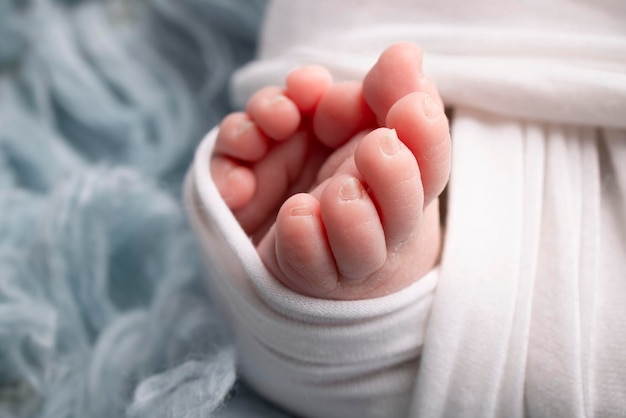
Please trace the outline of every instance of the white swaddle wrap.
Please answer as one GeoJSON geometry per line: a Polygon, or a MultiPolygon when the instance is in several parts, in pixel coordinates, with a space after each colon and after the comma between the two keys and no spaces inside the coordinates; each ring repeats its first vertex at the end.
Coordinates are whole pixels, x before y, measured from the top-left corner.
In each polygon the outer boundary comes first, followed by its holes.
{"type": "Polygon", "coordinates": [[[443,259],[440,268],[407,289],[385,298],[354,302],[323,301],[300,296],[279,285],[264,268],[253,247],[218,194],[209,176],[209,161],[215,135],[209,134],[199,149],[187,183],[187,197],[198,236],[208,257],[213,293],[233,324],[243,374],[263,395],[302,415],[324,417],[412,416],[419,417],[596,417],[626,416],[626,232],[626,2],[619,0],[590,1],[462,1],[280,0],[270,5],[259,58],[236,75],[233,93],[239,105],[264,84],[282,84],[286,72],[301,64],[326,64],[337,79],[361,79],[385,46],[398,41],[413,41],[425,49],[425,71],[434,78],[447,105],[454,106],[452,175],[443,259]]]}

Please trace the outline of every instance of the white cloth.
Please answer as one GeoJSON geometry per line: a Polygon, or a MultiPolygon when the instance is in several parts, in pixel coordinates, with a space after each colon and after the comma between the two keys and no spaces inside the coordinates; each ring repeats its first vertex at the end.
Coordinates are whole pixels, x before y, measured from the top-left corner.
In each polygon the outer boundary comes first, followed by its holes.
{"type": "Polygon", "coordinates": [[[471,111],[458,111],[455,117],[453,165],[445,251],[412,406],[412,417],[626,417],[626,308],[626,171],[626,131],[512,121],[471,111]]]}
{"type": "Polygon", "coordinates": [[[560,122],[622,128],[626,123],[624,108],[626,101],[626,3],[622,0],[390,0],[386,1],[372,0],[274,0],[269,7],[259,59],[235,75],[233,92],[235,103],[241,107],[253,92],[266,85],[281,85],[286,74],[298,65],[314,63],[325,65],[340,79],[361,79],[385,47],[397,41],[412,41],[425,50],[424,66],[426,73],[433,77],[446,104],[484,110],[490,113],[549,122],[560,122]]]}
{"type": "Polygon", "coordinates": [[[199,149],[187,183],[187,200],[194,226],[207,257],[213,294],[233,325],[244,377],[266,397],[301,415],[316,417],[523,417],[593,417],[626,416],[626,295],[626,3],[621,0],[588,1],[558,0],[457,1],[281,0],[270,4],[259,58],[234,77],[234,98],[240,104],[260,86],[281,83],[287,71],[300,64],[318,63],[328,66],[337,78],[361,78],[385,46],[400,40],[413,41],[425,49],[425,70],[436,80],[446,104],[454,106],[452,173],[444,252],[441,267],[402,292],[382,299],[353,302],[333,302],[302,297],[280,286],[263,267],[253,247],[218,194],[209,176],[209,160],[215,135],[209,134],[199,149]]]}

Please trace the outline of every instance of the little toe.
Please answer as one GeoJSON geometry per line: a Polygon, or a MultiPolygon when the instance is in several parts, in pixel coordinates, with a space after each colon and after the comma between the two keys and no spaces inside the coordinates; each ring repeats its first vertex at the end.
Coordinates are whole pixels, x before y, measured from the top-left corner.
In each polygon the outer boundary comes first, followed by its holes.
{"type": "Polygon", "coordinates": [[[362,90],[362,84],[357,82],[345,82],[332,85],[328,88],[319,101],[313,117],[313,130],[320,142],[333,149],[339,147],[360,131],[374,126],[376,118],[374,114],[365,101],[362,90]]]}
{"type": "Polygon", "coordinates": [[[419,168],[415,158],[411,152],[398,138],[395,131],[387,128],[379,128],[366,135],[359,144],[355,154],[356,167],[368,186],[368,191],[376,203],[380,219],[383,226],[388,247],[393,250],[409,240],[416,234],[419,228],[423,212],[423,191],[419,168]]]}
{"type": "Polygon", "coordinates": [[[250,119],[246,113],[240,112],[230,113],[220,124],[215,147],[215,153],[224,155],[244,161],[255,161],[261,158],[268,152],[269,140],[250,119]]]}
{"type": "Polygon", "coordinates": [[[251,120],[255,122],[264,134],[275,140],[281,141],[290,137],[296,132],[300,125],[301,119],[301,114],[296,104],[286,96],[284,90],[278,87],[265,87],[253,95],[246,106],[246,110],[251,120]]]}
{"type": "Polygon", "coordinates": [[[212,158],[210,170],[211,170],[211,175],[220,194],[230,209],[235,210],[242,208],[250,202],[255,192],[256,184],[256,176],[249,168],[239,165],[228,157],[217,156],[212,158]]]}
{"type": "Polygon", "coordinates": [[[443,190],[448,181],[450,171],[451,153],[451,145],[448,121],[441,107],[430,95],[416,91],[405,96],[394,104],[387,114],[386,126],[395,129],[399,138],[413,153],[419,167],[424,193],[424,206],[426,206],[436,198],[443,190]]]}
{"type": "Polygon", "coordinates": [[[360,180],[353,176],[346,174],[339,174],[329,180],[321,196],[320,202],[321,216],[324,223],[328,240],[342,285],[351,286],[363,284],[369,277],[383,266],[386,260],[386,248],[384,232],[375,206],[360,180]]]}
{"type": "Polygon", "coordinates": [[[332,84],[332,77],[329,71],[325,67],[321,66],[312,65],[298,68],[290,73],[286,78],[287,93],[288,97],[295,103],[302,113],[312,113],[318,104],[323,95],[332,84]]]}

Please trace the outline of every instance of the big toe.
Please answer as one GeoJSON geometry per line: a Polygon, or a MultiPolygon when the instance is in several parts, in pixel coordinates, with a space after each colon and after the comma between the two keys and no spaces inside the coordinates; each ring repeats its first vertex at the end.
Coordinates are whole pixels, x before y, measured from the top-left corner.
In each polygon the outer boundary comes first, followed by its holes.
{"type": "Polygon", "coordinates": [[[363,93],[366,101],[370,107],[376,114],[379,121],[384,122],[388,111],[394,103],[402,97],[411,92],[420,90],[420,76],[422,72],[422,52],[420,48],[410,43],[401,43],[390,46],[380,56],[377,62],[367,74],[363,83],[363,93]]]}

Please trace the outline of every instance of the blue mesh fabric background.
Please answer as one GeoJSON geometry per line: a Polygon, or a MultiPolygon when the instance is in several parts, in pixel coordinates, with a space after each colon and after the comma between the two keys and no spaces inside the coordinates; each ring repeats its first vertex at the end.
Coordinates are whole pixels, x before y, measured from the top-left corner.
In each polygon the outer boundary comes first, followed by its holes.
{"type": "Polygon", "coordinates": [[[228,78],[234,69],[252,58],[265,1],[259,0],[0,0],[0,417],[92,418],[285,416],[237,382],[232,347],[221,322],[212,309],[203,281],[198,252],[181,204],[181,183],[199,139],[230,110],[227,93],[228,78]]]}

